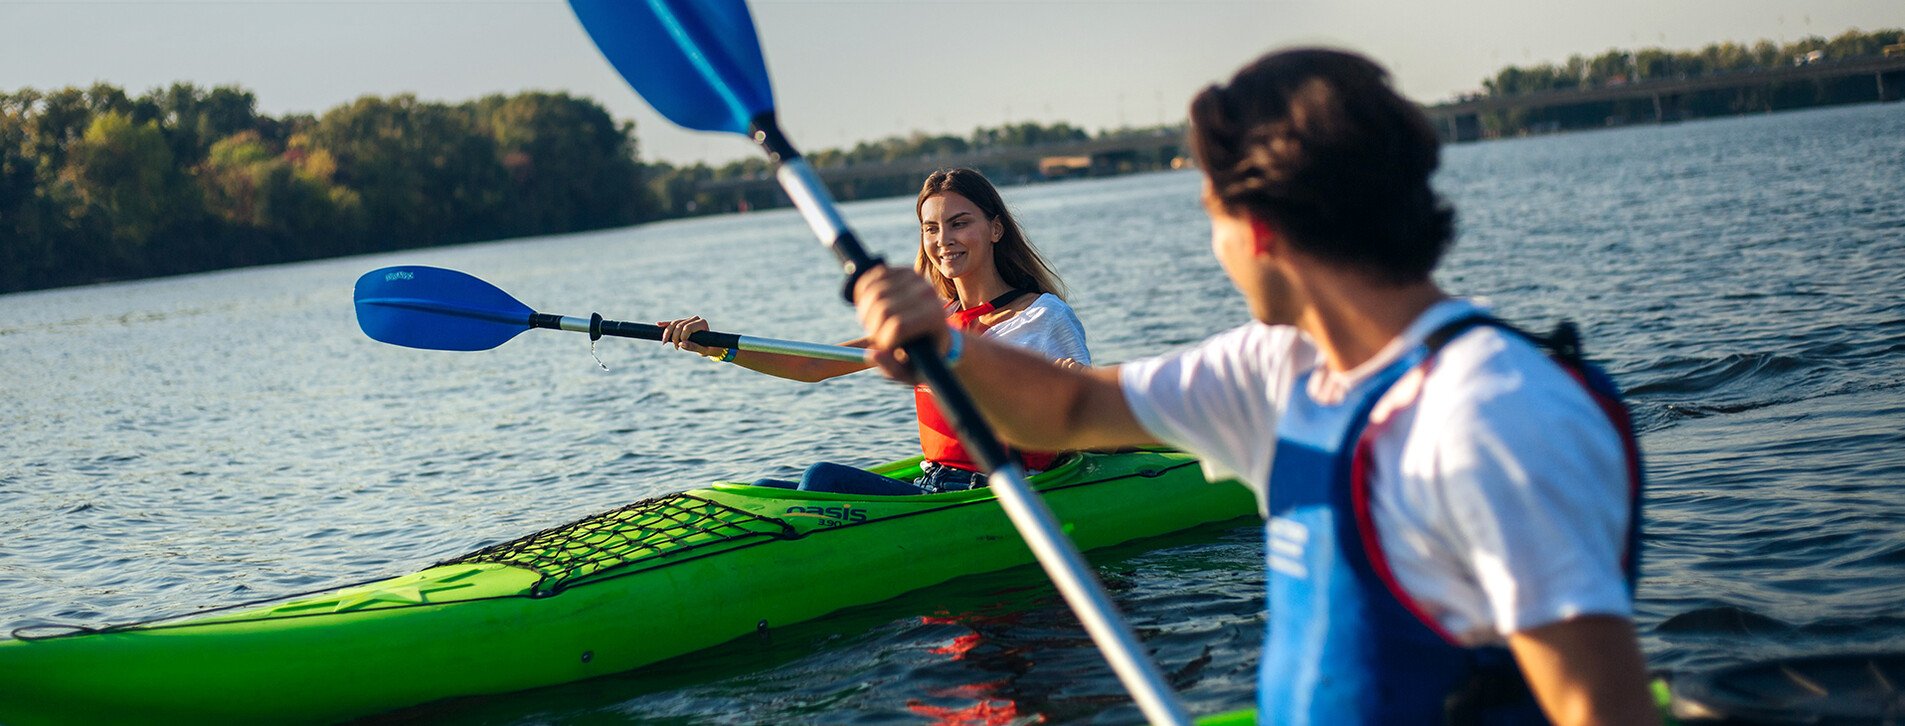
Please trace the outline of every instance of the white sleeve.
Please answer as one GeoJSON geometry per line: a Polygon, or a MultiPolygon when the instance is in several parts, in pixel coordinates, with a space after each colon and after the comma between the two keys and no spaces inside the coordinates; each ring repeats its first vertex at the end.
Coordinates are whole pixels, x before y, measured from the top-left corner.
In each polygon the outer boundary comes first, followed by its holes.
{"type": "MultiPolygon", "coordinates": [[[[1489,611],[1492,629],[1502,636],[1590,614],[1631,616],[1631,604],[1621,560],[1626,551],[1631,496],[1624,442],[1601,409],[1581,386],[1530,346],[1491,344],[1487,335],[1473,335],[1444,349],[1443,362],[1457,368],[1468,350],[1494,348],[1485,372],[1447,390],[1432,472],[1443,498],[1447,534],[1460,558],[1475,577],[1489,611]]],[[[1437,405],[1424,396],[1424,412],[1437,405]]]]}
{"type": "Polygon", "coordinates": [[[1002,323],[986,331],[985,335],[1027,350],[1038,353],[1050,360],[1073,359],[1084,365],[1091,365],[1090,353],[1087,347],[1084,328],[1072,309],[1058,297],[1047,293],[1040,296],[1025,310],[1002,323]]]}
{"type": "Polygon", "coordinates": [[[1257,492],[1262,506],[1275,445],[1276,423],[1297,371],[1307,370],[1314,365],[1314,350],[1290,327],[1250,323],[1210,338],[1196,347],[1177,354],[1135,361],[1120,366],[1120,383],[1126,402],[1141,426],[1160,441],[1200,457],[1207,479],[1236,478],[1257,492]]]}

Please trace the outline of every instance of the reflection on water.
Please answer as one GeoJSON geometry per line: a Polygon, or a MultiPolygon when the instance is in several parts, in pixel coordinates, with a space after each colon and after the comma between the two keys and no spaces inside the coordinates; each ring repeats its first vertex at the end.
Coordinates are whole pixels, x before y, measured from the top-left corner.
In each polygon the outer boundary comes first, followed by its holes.
{"type": "MultiPolygon", "coordinates": [[[[399,262],[456,267],[492,281],[540,311],[647,321],[701,313],[719,330],[832,343],[858,334],[837,293],[837,268],[794,214],[785,210],[604,232],[0,297],[0,447],[0,626],[127,621],[393,574],[640,498],[714,480],[794,475],[819,458],[867,464],[902,457],[915,446],[908,390],[865,374],[813,385],[788,384],[643,342],[604,341],[597,367],[585,336],[536,330],[495,351],[461,354],[403,350],[365,340],[351,320],[350,286],[362,271],[399,262]]],[[[1458,206],[1463,236],[1439,279],[1532,326],[1572,317],[1634,401],[1651,481],[1639,622],[1654,666],[1688,669],[1764,656],[1905,643],[1905,492],[1905,200],[1905,106],[1895,103],[1451,147],[1439,185],[1458,206]]],[[[628,674],[544,691],[425,707],[406,716],[453,723],[823,722],[849,712],[858,723],[1138,723],[1136,711],[1037,570],[1028,568],[943,585],[628,674]]],[[[1243,322],[1243,307],[1211,257],[1192,172],[1010,188],[1007,198],[1067,282],[1098,359],[1110,363],[1179,346],[1243,322]]],[[[1209,529],[1094,557],[1118,600],[1197,713],[1248,704],[1261,625],[1259,543],[1248,527],[1209,529]]],[[[850,204],[845,212],[874,249],[907,260],[915,230],[910,198],[850,204]]]]}

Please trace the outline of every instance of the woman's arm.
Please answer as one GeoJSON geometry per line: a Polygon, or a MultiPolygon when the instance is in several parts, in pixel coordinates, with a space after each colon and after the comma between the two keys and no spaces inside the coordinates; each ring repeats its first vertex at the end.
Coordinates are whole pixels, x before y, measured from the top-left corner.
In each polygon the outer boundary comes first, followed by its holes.
{"type": "MultiPolygon", "coordinates": [[[[871,368],[873,364],[820,359],[755,351],[735,350],[732,362],[745,368],[777,377],[804,382],[815,382],[871,368]]],[[[726,350],[696,344],[686,339],[694,332],[710,329],[709,324],[697,315],[689,318],[656,323],[663,328],[663,343],[708,357],[720,357],[726,350]]],[[[866,348],[868,344],[868,338],[863,337],[839,344],[846,347],[866,348]]]]}

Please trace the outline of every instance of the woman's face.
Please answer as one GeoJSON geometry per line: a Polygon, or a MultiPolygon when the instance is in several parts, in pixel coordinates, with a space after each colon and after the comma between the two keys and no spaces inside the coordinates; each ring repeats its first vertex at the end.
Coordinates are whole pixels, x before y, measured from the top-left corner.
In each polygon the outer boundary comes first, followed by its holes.
{"type": "Polygon", "coordinates": [[[927,198],[919,208],[922,252],[944,278],[955,279],[971,274],[975,271],[993,269],[993,247],[1004,231],[1000,220],[991,219],[971,201],[957,193],[945,192],[927,198]]]}

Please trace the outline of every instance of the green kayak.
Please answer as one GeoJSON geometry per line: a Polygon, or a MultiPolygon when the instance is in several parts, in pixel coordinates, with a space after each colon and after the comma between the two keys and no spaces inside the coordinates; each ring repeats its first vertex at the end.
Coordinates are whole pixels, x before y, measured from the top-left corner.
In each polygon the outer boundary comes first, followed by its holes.
{"type": "MultiPolygon", "coordinates": [[[[459,557],[410,575],[270,604],[102,629],[23,629],[0,643],[0,724],[143,723],[327,723],[448,697],[513,691],[619,672],[708,647],[776,625],[808,620],[847,606],[875,602],[957,577],[1031,563],[1033,558],[987,490],[887,498],[803,492],[736,484],[717,484],[641,502],[459,557]]],[[[1206,483],[1194,458],[1169,451],[1081,454],[1032,480],[1073,540],[1087,550],[1255,514],[1253,497],[1235,482],[1206,483]]],[[[917,460],[882,467],[881,472],[904,478],[919,470],[917,460]]]]}

